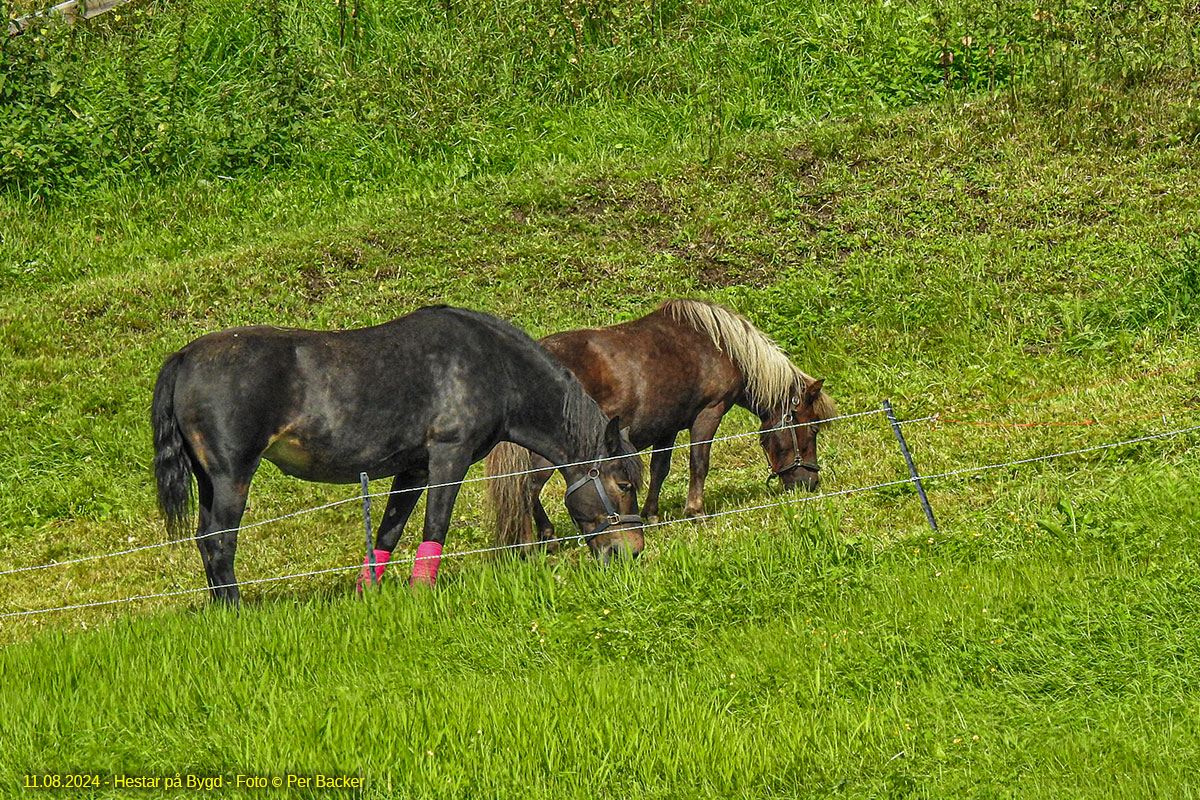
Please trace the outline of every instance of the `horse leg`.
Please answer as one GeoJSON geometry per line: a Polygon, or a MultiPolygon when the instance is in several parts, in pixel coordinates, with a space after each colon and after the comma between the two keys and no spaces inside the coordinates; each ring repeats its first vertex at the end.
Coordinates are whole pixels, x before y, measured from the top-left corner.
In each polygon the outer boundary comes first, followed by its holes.
{"type": "Polygon", "coordinates": [[[430,447],[428,479],[432,488],[428,490],[422,543],[418,547],[409,583],[414,586],[421,585],[432,587],[435,583],[443,547],[451,519],[454,504],[471,462],[470,449],[457,445],[435,445],[430,447]]]}
{"type": "Polygon", "coordinates": [[[203,470],[196,470],[195,475],[198,492],[198,524],[196,536],[196,541],[206,575],[206,581],[210,587],[216,585],[212,572],[212,565],[209,555],[209,551],[205,544],[205,539],[201,538],[205,532],[210,529],[213,500],[213,489],[211,481],[203,470]]]}
{"type": "MultiPolygon", "coordinates": [[[[386,507],[376,533],[374,553],[376,583],[381,579],[388,561],[421,495],[423,482],[412,477],[396,475],[394,478],[386,507]]],[[[365,558],[363,568],[357,583],[357,591],[361,593],[364,586],[371,582],[369,563],[365,558]]]]}
{"type": "Polygon", "coordinates": [[[204,563],[212,600],[236,606],[241,599],[233,568],[239,527],[245,508],[249,486],[249,478],[244,480],[223,476],[207,479],[208,488],[201,482],[201,494],[200,525],[197,536],[197,543],[204,563]]]}
{"type": "Polygon", "coordinates": [[[690,434],[692,443],[690,447],[690,477],[688,495],[683,514],[687,517],[695,517],[704,514],[703,499],[703,489],[709,468],[710,461],[711,441],[727,409],[724,404],[717,404],[706,408],[698,414],[690,429],[690,434]]]}
{"type": "MultiPolygon", "coordinates": [[[[538,540],[542,542],[554,538],[555,530],[553,524],[540,500],[540,495],[546,484],[550,480],[554,473],[553,465],[534,454],[533,459],[534,467],[547,466],[545,470],[533,473],[529,477],[529,494],[532,519],[538,540]]],[[[558,548],[558,542],[550,542],[544,545],[548,552],[555,552],[558,548]]]]}
{"type": "Polygon", "coordinates": [[[650,478],[646,498],[641,514],[646,523],[657,523],[659,519],[659,497],[662,486],[669,472],[675,442],[676,434],[672,434],[669,438],[665,438],[653,444],[650,468],[650,478]]]}

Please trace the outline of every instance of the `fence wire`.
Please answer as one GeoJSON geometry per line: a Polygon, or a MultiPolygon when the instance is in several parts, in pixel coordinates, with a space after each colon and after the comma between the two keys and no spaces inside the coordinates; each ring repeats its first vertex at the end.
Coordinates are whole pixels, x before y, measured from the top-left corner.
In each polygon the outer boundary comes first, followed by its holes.
{"type": "MultiPolygon", "coordinates": [[[[223,534],[262,526],[346,504],[360,502],[365,498],[389,497],[395,494],[401,494],[522,476],[546,471],[546,467],[525,470],[440,483],[357,495],[232,528],[217,530],[178,539],[173,539],[116,551],[41,564],[0,570],[0,576],[66,566],[111,558],[195,541],[223,534]]],[[[881,408],[848,414],[816,421],[777,426],[770,431],[781,431],[883,413],[881,408]]],[[[650,449],[648,453],[687,448],[697,444],[707,444],[760,435],[758,430],[673,445],[669,448],[650,449]]],[[[622,455],[556,465],[550,469],[598,464],[627,457],[622,455]]],[[[910,422],[929,420],[934,417],[927,417],[910,422]]]]}
{"type": "MultiPolygon", "coordinates": [[[[203,587],[142,595],[73,605],[19,611],[0,614],[0,619],[38,615],[52,612],[78,610],[138,601],[194,594],[217,588],[252,585],[361,569],[363,565],[357,564],[242,581],[215,587],[203,587]]],[[[1198,425],[1116,442],[1045,455],[921,476],[922,481],[939,479],[1038,462],[1058,458],[1100,451],[1200,430],[1198,425]]],[[[683,522],[693,522],[785,506],[792,506],[807,502],[869,491],[913,482],[911,477],[897,480],[821,494],[787,498],[777,502],[715,512],[694,517],[662,521],[641,525],[642,529],[656,528],[683,522]]],[[[534,543],[520,543],[479,548],[424,557],[411,556],[394,559],[388,564],[409,564],[425,558],[456,558],[548,544],[556,542],[578,541],[587,537],[578,534],[557,537],[534,543]]]]}

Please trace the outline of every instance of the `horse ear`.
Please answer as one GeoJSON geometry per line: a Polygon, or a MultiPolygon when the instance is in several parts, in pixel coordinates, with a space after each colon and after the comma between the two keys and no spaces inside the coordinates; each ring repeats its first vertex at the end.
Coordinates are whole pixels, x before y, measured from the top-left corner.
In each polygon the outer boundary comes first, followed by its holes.
{"type": "Polygon", "coordinates": [[[620,455],[622,452],[622,436],[619,417],[614,417],[609,422],[606,428],[604,436],[604,443],[608,455],[620,455]]]}
{"type": "Polygon", "coordinates": [[[818,379],[813,381],[805,388],[804,397],[804,404],[811,405],[815,403],[819,397],[823,387],[824,379],[818,379]]]}

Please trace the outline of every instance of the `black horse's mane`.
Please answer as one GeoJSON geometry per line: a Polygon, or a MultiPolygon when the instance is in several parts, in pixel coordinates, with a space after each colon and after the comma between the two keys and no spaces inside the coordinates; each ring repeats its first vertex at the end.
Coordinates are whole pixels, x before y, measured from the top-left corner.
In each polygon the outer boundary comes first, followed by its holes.
{"type": "MultiPolygon", "coordinates": [[[[594,454],[599,458],[605,455],[604,435],[608,420],[594,399],[586,393],[578,380],[539,343],[515,325],[490,314],[442,305],[424,307],[418,311],[437,311],[464,316],[489,327],[493,332],[526,351],[528,355],[541,363],[549,373],[557,377],[563,396],[562,412],[568,443],[575,452],[594,454]]],[[[624,447],[618,466],[623,477],[640,490],[642,483],[642,463],[633,446],[624,447]]]]}
{"type": "MultiPolygon", "coordinates": [[[[555,365],[569,378],[564,395],[563,414],[570,436],[580,436],[580,451],[605,454],[604,436],[607,419],[594,399],[586,393],[571,373],[555,361],[555,365]],[[586,440],[582,438],[585,430],[590,434],[586,440]]],[[[638,489],[642,487],[642,462],[635,449],[622,439],[622,456],[618,461],[618,466],[624,478],[638,489]]],[[[547,357],[553,360],[547,351],[547,357]]]]}

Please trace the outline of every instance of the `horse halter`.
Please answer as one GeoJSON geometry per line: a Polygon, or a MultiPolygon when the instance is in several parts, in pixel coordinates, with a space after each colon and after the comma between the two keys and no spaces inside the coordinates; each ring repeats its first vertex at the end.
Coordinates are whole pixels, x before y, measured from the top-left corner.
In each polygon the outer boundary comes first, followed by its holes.
{"type": "Polygon", "coordinates": [[[576,523],[581,533],[580,544],[589,541],[611,527],[627,523],[642,524],[642,518],[638,514],[626,515],[621,515],[612,504],[603,486],[600,476],[599,466],[592,466],[585,475],[579,478],[566,489],[565,498],[589,483],[593,485],[604,507],[606,514],[606,518],[600,525],[590,532],[584,530],[582,526],[576,523]]]}
{"type": "Polygon", "coordinates": [[[815,473],[819,473],[820,467],[816,461],[804,461],[801,454],[796,430],[798,426],[795,422],[794,411],[790,407],[784,415],[781,422],[780,428],[786,427],[791,437],[793,452],[793,461],[789,465],[777,470],[772,468],[767,480],[768,484],[772,478],[778,478],[798,468],[802,467],[815,473]]]}

